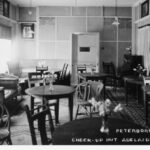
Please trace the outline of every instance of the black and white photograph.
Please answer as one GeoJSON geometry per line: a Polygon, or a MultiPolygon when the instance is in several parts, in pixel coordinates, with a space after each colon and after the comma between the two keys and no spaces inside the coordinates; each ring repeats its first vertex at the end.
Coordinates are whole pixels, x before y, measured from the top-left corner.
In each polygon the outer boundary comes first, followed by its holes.
{"type": "Polygon", "coordinates": [[[0,59],[0,148],[4,148],[11,144],[10,148],[17,146],[30,146],[37,145],[42,148],[43,145],[58,146],[102,146],[105,148],[115,146],[150,146],[150,12],[149,0],[0,0],[0,47],[1,52],[0,59]]]}

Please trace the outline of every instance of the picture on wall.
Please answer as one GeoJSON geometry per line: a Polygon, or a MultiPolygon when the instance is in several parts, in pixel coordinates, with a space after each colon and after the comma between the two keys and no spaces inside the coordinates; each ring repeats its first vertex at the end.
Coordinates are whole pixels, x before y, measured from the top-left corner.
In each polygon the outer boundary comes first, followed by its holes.
{"type": "Polygon", "coordinates": [[[34,23],[21,23],[21,30],[22,38],[29,39],[34,39],[34,23]]]}
{"type": "Polygon", "coordinates": [[[141,18],[147,16],[149,13],[149,0],[147,0],[141,4],[141,18]]]}
{"type": "Polygon", "coordinates": [[[4,0],[3,3],[3,15],[7,17],[9,17],[9,2],[6,0],[4,0]]]}

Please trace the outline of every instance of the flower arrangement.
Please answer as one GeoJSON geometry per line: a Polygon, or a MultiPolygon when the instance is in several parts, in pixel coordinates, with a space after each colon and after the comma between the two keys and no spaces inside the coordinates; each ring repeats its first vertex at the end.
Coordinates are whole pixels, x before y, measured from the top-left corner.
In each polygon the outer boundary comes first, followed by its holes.
{"type": "Polygon", "coordinates": [[[40,67],[46,66],[44,65],[46,64],[44,60],[43,61],[39,61],[38,64],[39,68],[40,67]]]}
{"type": "Polygon", "coordinates": [[[133,68],[133,71],[135,71],[140,75],[138,76],[142,76],[146,71],[145,67],[144,69],[143,66],[140,64],[138,64],[136,68],[133,68]]]}
{"type": "Polygon", "coordinates": [[[103,117],[102,118],[102,126],[100,130],[102,132],[108,133],[109,131],[109,129],[107,125],[108,116],[110,116],[112,112],[116,112],[115,113],[123,110],[123,108],[121,104],[120,103],[116,106],[114,107],[112,106],[112,102],[108,99],[107,99],[104,101],[96,101],[95,98],[93,98],[90,100],[89,101],[92,105],[94,110],[99,112],[99,116],[103,117]]]}
{"type": "Polygon", "coordinates": [[[53,73],[49,73],[48,75],[44,77],[45,84],[48,85],[49,83],[50,87],[49,89],[50,89],[51,92],[53,89],[53,81],[54,83],[57,78],[57,75],[53,73]]]}

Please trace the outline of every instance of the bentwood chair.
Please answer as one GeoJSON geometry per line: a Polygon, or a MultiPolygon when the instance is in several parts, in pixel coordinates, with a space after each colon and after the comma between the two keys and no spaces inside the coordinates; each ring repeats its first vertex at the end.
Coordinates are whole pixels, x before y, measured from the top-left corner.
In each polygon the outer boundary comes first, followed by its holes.
{"type": "Polygon", "coordinates": [[[4,142],[5,142],[10,145],[12,145],[11,137],[10,126],[10,115],[6,107],[5,106],[5,105],[0,104],[0,145],[4,144],[4,142]]]}
{"type": "Polygon", "coordinates": [[[84,64],[82,65],[77,65],[77,69],[78,79],[78,83],[80,83],[84,81],[83,79],[79,78],[79,74],[84,73],[88,72],[87,71],[86,65],[84,64]]]}
{"type": "MultiPolygon", "coordinates": [[[[52,109],[50,110],[54,110],[55,116],[56,125],[58,122],[59,124],[58,117],[59,102],[58,104],[59,101],[57,100],[49,100],[43,99],[43,98],[36,95],[32,95],[30,98],[31,104],[30,103],[31,109],[31,110],[35,110],[34,109],[48,102],[48,106],[52,109]],[[53,109],[51,108],[54,107],[53,109]]],[[[45,85],[44,81],[42,77],[42,74],[39,72],[40,73],[36,72],[29,72],[28,75],[28,84],[29,88],[33,88],[32,87],[45,85]]],[[[33,111],[31,112],[34,113],[33,111]]]]}
{"type": "Polygon", "coordinates": [[[44,106],[39,107],[37,112],[38,113],[32,114],[32,113],[29,109],[29,108],[26,104],[25,109],[26,112],[29,125],[30,132],[31,134],[32,143],[33,145],[37,145],[39,144],[38,137],[39,134],[37,133],[40,132],[40,137],[42,146],[43,145],[47,145],[52,143],[52,136],[54,129],[53,120],[52,122],[52,117],[50,109],[46,105],[44,106]],[[48,119],[48,122],[45,120],[48,119]],[[47,123],[49,124],[46,124],[47,123]]]}
{"type": "Polygon", "coordinates": [[[97,81],[86,81],[88,82],[83,82],[79,84],[78,85],[76,88],[76,93],[77,103],[77,107],[75,119],[77,119],[77,116],[80,115],[86,115],[92,117],[92,113],[93,114],[95,113],[93,109],[92,108],[92,104],[89,102],[90,98],[94,97],[96,100],[100,100],[100,95],[103,88],[103,83],[99,81],[95,82],[97,81]]]}

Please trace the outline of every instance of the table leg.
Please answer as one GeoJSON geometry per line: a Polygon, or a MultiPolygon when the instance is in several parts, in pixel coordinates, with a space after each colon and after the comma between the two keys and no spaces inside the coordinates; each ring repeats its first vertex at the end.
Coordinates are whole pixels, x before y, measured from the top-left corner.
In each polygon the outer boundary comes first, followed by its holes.
{"type": "Polygon", "coordinates": [[[70,120],[71,122],[73,119],[73,94],[71,94],[68,99],[69,104],[69,108],[70,120]]]}
{"type": "Polygon", "coordinates": [[[30,105],[31,109],[31,114],[34,114],[34,97],[32,96],[30,96],[30,103],[31,101],[30,105]]]}
{"type": "Polygon", "coordinates": [[[59,122],[59,99],[57,99],[57,103],[55,107],[55,111],[56,123],[57,125],[59,122]]]}

